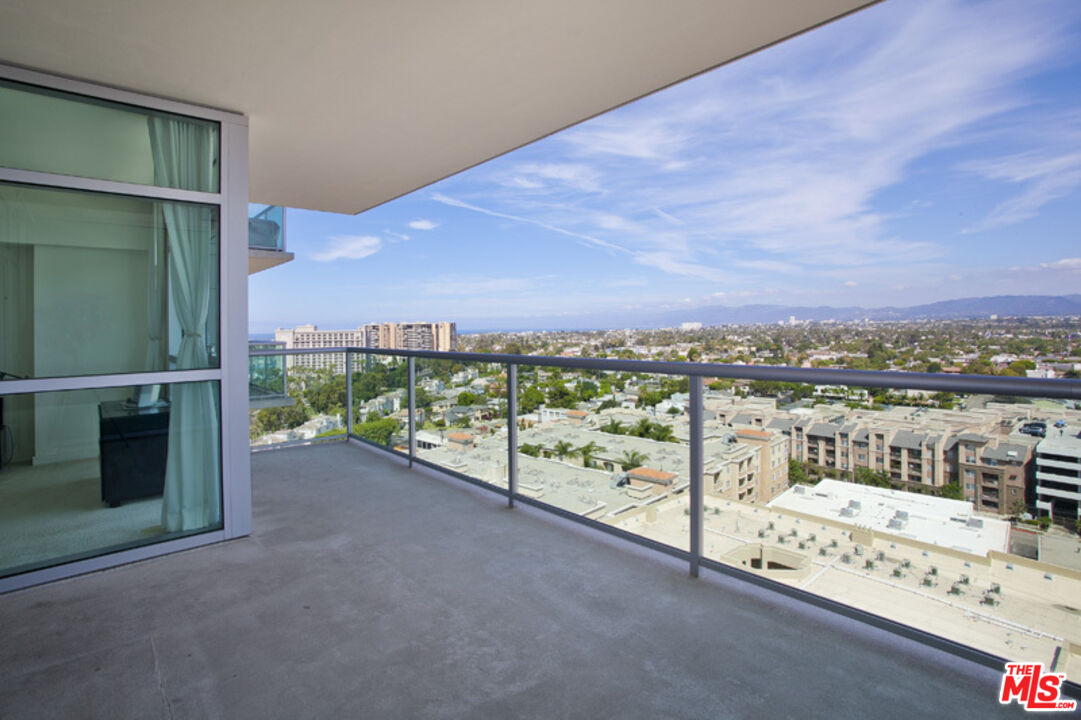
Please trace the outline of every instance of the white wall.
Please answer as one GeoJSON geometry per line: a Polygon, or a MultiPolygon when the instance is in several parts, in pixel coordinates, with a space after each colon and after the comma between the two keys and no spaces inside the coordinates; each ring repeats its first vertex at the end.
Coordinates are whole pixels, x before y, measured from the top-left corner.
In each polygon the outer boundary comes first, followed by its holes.
{"type": "MultiPolygon", "coordinates": [[[[50,246],[37,246],[35,250],[34,275],[35,294],[34,329],[35,374],[40,377],[80,374],[104,374],[122,369],[137,368],[144,358],[147,339],[146,308],[146,252],[50,246]]],[[[34,464],[97,457],[98,424],[97,402],[130,396],[129,388],[106,390],[49,393],[36,396],[34,464]]]]}

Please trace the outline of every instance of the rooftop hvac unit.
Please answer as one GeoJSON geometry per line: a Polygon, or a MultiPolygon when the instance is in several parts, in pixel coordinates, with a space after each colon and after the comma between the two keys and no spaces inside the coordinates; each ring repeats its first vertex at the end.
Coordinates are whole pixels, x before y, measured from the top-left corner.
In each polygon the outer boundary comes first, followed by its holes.
{"type": "Polygon", "coordinates": [[[982,529],[984,524],[983,520],[979,518],[969,518],[966,523],[968,527],[978,529],[982,529]]]}
{"type": "Polygon", "coordinates": [[[861,502],[858,500],[849,500],[848,507],[853,509],[857,511],[861,509],[861,502]]]}

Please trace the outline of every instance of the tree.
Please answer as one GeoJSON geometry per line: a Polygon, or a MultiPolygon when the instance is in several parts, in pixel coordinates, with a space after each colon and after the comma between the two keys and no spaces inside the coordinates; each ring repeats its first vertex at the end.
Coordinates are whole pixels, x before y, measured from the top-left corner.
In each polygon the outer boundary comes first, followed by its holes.
{"type": "Polygon", "coordinates": [[[618,461],[624,471],[628,471],[634,468],[642,466],[649,459],[647,455],[635,450],[629,450],[624,452],[618,461]]]}
{"type": "Polygon", "coordinates": [[[639,393],[636,405],[638,407],[652,407],[664,400],[667,397],[661,389],[656,391],[643,391],[639,393]]]}
{"type": "Polygon", "coordinates": [[[581,457],[584,467],[592,467],[594,456],[599,452],[605,449],[603,446],[599,446],[596,442],[591,441],[575,449],[575,453],[581,457]]]}
{"type": "Polygon", "coordinates": [[[598,412],[608,409],[612,409],[620,407],[620,403],[612,398],[608,398],[601,403],[597,409],[598,412]]]}
{"type": "Polygon", "coordinates": [[[560,460],[564,460],[565,456],[571,454],[574,450],[573,446],[569,441],[561,440],[556,442],[552,449],[552,450],[560,460]]]}
{"type": "Polygon", "coordinates": [[[933,395],[932,399],[938,407],[945,409],[954,409],[956,397],[953,393],[945,392],[938,392],[933,395]]]}
{"type": "Polygon", "coordinates": [[[576,401],[575,395],[561,382],[556,382],[550,386],[547,395],[547,403],[550,407],[565,408],[570,408],[574,406],[576,401]]]}
{"type": "Polygon", "coordinates": [[[960,484],[951,482],[942,487],[940,492],[941,497],[951,499],[960,500],[964,500],[964,494],[960,484]]]}
{"type": "Polygon", "coordinates": [[[534,385],[530,385],[523,393],[519,404],[521,413],[526,414],[534,412],[539,406],[545,402],[545,396],[542,390],[534,385]]]}
{"type": "Polygon", "coordinates": [[[346,397],[345,379],[344,375],[336,375],[324,383],[312,383],[303,393],[304,400],[312,410],[319,414],[335,414],[345,405],[346,397]]]}
{"type": "Polygon", "coordinates": [[[625,430],[622,422],[611,418],[607,423],[598,428],[603,432],[619,435],[625,434],[625,430]]]}
{"type": "Polygon", "coordinates": [[[469,391],[462,391],[457,398],[457,405],[462,406],[470,406],[478,404],[480,398],[475,394],[469,391]]]}
{"type": "Polygon", "coordinates": [[[577,387],[579,399],[583,401],[590,400],[598,395],[598,385],[591,381],[583,380],[579,382],[577,387]]]}
{"type": "Polygon", "coordinates": [[[883,474],[864,467],[857,467],[854,474],[856,483],[880,487],[890,487],[890,483],[888,477],[883,474]]]}
{"type": "Polygon", "coordinates": [[[636,437],[644,438],[649,437],[652,427],[652,422],[645,418],[643,418],[630,428],[629,428],[626,434],[636,437]]]}
{"type": "Polygon", "coordinates": [[[789,459],[789,480],[790,484],[794,484],[801,483],[808,484],[810,480],[804,467],[800,461],[793,459],[789,459]]]}
{"type": "Polygon", "coordinates": [[[518,451],[522,454],[536,458],[540,456],[543,447],[538,444],[532,444],[524,443],[519,446],[518,451]]]}
{"type": "Polygon", "coordinates": [[[673,416],[681,414],[682,411],[676,406],[672,406],[667,409],[667,414],[673,416]]]}
{"type": "Polygon", "coordinates": [[[415,389],[414,397],[415,407],[420,408],[427,408],[431,406],[435,399],[436,398],[423,388],[418,386],[415,389]]]}
{"type": "Polygon", "coordinates": [[[354,425],[354,434],[358,435],[378,444],[386,446],[390,444],[393,435],[398,429],[398,422],[392,418],[383,418],[376,420],[371,420],[354,425]]]}
{"type": "Polygon", "coordinates": [[[671,426],[658,423],[651,423],[648,435],[650,439],[661,442],[672,442],[676,440],[671,426]]]}
{"type": "Polygon", "coordinates": [[[299,426],[309,419],[307,410],[301,401],[291,406],[283,407],[268,408],[257,411],[251,425],[252,435],[256,436],[275,431],[289,429],[299,426]]]}

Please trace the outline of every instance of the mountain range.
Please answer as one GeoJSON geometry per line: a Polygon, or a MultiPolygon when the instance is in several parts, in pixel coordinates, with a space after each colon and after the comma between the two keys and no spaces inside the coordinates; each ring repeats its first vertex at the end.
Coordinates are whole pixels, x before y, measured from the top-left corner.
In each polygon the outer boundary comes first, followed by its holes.
{"type": "Polygon", "coordinates": [[[800,306],[757,304],[737,306],[716,305],[653,312],[638,310],[621,313],[585,314],[565,316],[491,319],[472,322],[464,319],[458,323],[460,331],[471,332],[530,329],[552,329],[575,330],[621,328],[625,327],[642,328],[676,327],[685,322],[699,322],[705,325],[770,324],[789,321],[791,317],[799,321],[903,321],[989,318],[992,314],[1001,317],[1058,317],[1081,316],[1081,294],[1059,295],[1007,295],[963,298],[905,307],[890,306],[871,308],[856,306],[800,306]]]}
{"type": "Polygon", "coordinates": [[[664,313],[665,325],[677,325],[681,322],[696,321],[704,325],[774,323],[791,319],[819,321],[833,320],[841,322],[867,319],[878,321],[934,320],[999,317],[1017,317],[1044,316],[1048,317],[1081,316],[1081,294],[1060,296],[1032,295],[1011,295],[963,298],[905,307],[888,306],[875,308],[850,307],[757,305],[700,307],[692,311],[681,311],[664,313]]]}

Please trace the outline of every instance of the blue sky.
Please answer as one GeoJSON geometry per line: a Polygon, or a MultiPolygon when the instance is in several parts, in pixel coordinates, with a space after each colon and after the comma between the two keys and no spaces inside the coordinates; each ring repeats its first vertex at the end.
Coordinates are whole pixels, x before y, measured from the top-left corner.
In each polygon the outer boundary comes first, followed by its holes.
{"type": "Polygon", "coordinates": [[[357,216],[290,210],[287,243],[297,260],[250,278],[250,330],[256,333],[308,322],[330,328],[387,320],[453,320],[463,329],[578,326],[579,315],[619,323],[639,309],[686,309],[690,321],[697,306],[763,303],[806,305],[910,305],[970,295],[1081,293],[1081,4],[1075,0],[991,2],[889,1],[660,92],[357,216]]]}

